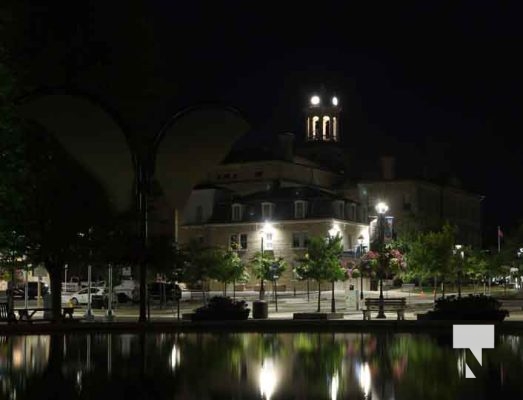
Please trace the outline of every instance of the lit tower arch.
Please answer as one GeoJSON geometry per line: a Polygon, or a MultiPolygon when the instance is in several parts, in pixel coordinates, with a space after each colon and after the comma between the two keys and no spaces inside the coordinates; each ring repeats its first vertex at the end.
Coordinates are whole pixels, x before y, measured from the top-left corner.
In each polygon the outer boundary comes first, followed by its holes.
{"type": "Polygon", "coordinates": [[[306,142],[339,142],[340,138],[339,133],[339,115],[341,110],[339,98],[335,94],[329,95],[325,93],[313,93],[310,97],[306,112],[306,142]]]}

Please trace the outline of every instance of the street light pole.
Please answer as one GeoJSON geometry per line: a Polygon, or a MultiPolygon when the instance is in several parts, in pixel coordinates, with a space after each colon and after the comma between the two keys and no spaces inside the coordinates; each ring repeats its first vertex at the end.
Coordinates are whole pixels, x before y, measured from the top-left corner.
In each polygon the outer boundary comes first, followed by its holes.
{"type": "Polygon", "coordinates": [[[87,309],[84,317],[85,317],[86,320],[94,320],[94,317],[92,313],[91,300],[92,300],[91,293],[92,271],[91,260],[92,262],[92,247],[91,240],[92,228],[89,228],[88,233],[88,238],[87,236],[89,248],[88,280],[88,300],[87,309]]]}
{"type": "Polygon", "coordinates": [[[260,264],[261,262],[260,268],[261,274],[260,283],[260,287],[259,300],[264,300],[265,296],[264,284],[263,273],[264,253],[264,232],[262,229],[261,236],[261,257],[260,264]]]}
{"type": "Polygon", "coordinates": [[[114,317],[112,306],[113,300],[113,281],[112,283],[113,273],[112,264],[108,264],[108,286],[109,284],[108,293],[108,307],[106,317],[108,321],[113,321],[114,317]]]}
{"type": "Polygon", "coordinates": [[[378,244],[379,256],[378,260],[379,264],[378,268],[380,284],[379,307],[378,315],[375,317],[382,320],[386,318],[384,311],[383,283],[383,277],[384,267],[383,262],[384,240],[384,214],[388,211],[388,206],[384,203],[378,203],[376,206],[376,210],[378,213],[378,244]]]}
{"type": "Polygon", "coordinates": [[[363,254],[363,242],[364,238],[360,235],[358,238],[359,247],[360,267],[360,300],[362,303],[364,298],[363,289],[363,266],[361,262],[361,258],[363,254]]]}

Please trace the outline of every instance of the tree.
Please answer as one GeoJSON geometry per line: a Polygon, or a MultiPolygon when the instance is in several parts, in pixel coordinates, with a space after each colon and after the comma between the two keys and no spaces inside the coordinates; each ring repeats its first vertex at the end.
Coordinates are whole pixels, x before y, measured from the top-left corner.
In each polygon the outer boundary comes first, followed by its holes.
{"type": "Polygon", "coordinates": [[[286,268],[286,261],[281,257],[276,258],[272,252],[258,252],[251,258],[250,263],[256,278],[260,280],[260,286],[259,299],[263,300],[265,295],[264,290],[264,280],[274,281],[273,282],[279,278],[286,268]]]}
{"type": "Polygon", "coordinates": [[[182,272],[178,275],[182,276],[185,281],[193,285],[200,286],[202,293],[204,303],[207,303],[206,294],[206,286],[205,281],[209,279],[212,274],[213,269],[222,262],[222,250],[218,248],[205,246],[196,240],[192,240],[182,249],[183,257],[183,264],[180,265],[182,272]]]}
{"type": "MultiPolygon", "coordinates": [[[[317,312],[321,312],[321,281],[330,281],[334,288],[334,282],[340,279],[346,273],[341,267],[340,260],[343,250],[341,236],[337,235],[335,237],[329,236],[327,238],[319,236],[312,237],[309,242],[306,258],[308,259],[308,277],[316,281],[318,285],[318,299],[317,312]]],[[[334,290],[332,290],[331,308],[335,308],[334,299],[334,290]]]]}
{"type": "Polygon", "coordinates": [[[12,247],[7,239],[6,232],[14,232],[24,240],[17,243],[19,250],[27,256],[27,261],[35,265],[43,263],[50,274],[53,312],[53,318],[57,321],[61,312],[61,279],[64,265],[74,257],[74,249],[78,242],[78,232],[85,232],[94,226],[102,227],[112,219],[111,208],[104,191],[92,177],[70,157],[56,141],[40,127],[19,118],[14,110],[14,101],[16,84],[4,65],[0,64],[0,140],[1,146],[0,157],[0,229],[4,234],[0,236],[2,252],[12,247]]]}
{"type": "Polygon", "coordinates": [[[418,276],[422,279],[429,277],[434,277],[434,301],[436,297],[436,290],[438,278],[442,280],[442,286],[443,298],[445,294],[445,281],[452,273],[452,262],[455,239],[455,230],[450,224],[445,224],[441,231],[422,233],[411,243],[407,256],[407,261],[410,269],[418,276]]]}
{"type": "MultiPolygon", "coordinates": [[[[236,252],[232,250],[226,250],[219,249],[216,259],[216,263],[212,267],[209,277],[217,280],[223,284],[223,295],[227,296],[227,283],[234,283],[238,281],[246,281],[248,278],[244,264],[236,252]]],[[[233,286],[233,297],[235,297],[235,290],[233,286]]]]}
{"type": "Polygon", "coordinates": [[[297,279],[303,281],[304,279],[307,283],[307,301],[311,300],[310,299],[310,295],[309,284],[311,278],[310,273],[310,261],[307,253],[302,257],[297,258],[294,266],[293,271],[297,279]]]}

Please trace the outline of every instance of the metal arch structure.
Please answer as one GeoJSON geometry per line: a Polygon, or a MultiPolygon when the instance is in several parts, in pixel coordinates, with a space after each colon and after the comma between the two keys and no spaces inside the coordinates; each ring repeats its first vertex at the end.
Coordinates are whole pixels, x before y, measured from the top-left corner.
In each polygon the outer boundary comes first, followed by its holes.
{"type": "Polygon", "coordinates": [[[223,160],[233,143],[251,128],[237,109],[216,104],[206,104],[189,107],[173,115],[158,132],[147,137],[136,137],[119,117],[117,112],[109,109],[100,101],[82,93],[51,93],[35,95],[18,105],[22,115],[39,123],[55,136],[68,152],[101,182],[114,208],[120,212],[131,208],[133,183],[136,183],[136,198],[141,254],[139,273],[140,289],[140,305],[139,322],[146,322],[146,280],[148,237],[148,196],[151,180],[155,175],[166,198],[173,209],[183,209],[193,187],[207,173],[210,168],[223,160]]]}

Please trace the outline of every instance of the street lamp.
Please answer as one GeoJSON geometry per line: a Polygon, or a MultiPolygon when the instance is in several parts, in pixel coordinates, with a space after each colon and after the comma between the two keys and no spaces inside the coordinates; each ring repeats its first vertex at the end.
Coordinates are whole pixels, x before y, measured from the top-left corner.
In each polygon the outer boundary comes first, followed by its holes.
{"type": "Polygon", "coordinates": [[[462,249],[462,245],[460,244],[456,244],[454,254],[459,254],[460,258],[458,262],[458,269],[457,273],[458,277],[457,276],[458,290],[458,298],[461,298],[461,275],[462,263],[464,259],[464,252],[462,249]]]}
{"type": "Polygon", "coordinates": [[[377,243],[379,255],[379,264],[378,268],[380,283],[379,308],[378,314],[375,318],[382,319],[386,318],[384,311],[383,283],[383,273],[384,267],[383,263],[384,239],[384,233],[385,228],[384,224],[385,218],[385,214],[388,210],[387,204],[383,202],[379,202],[375,208],[378,214],[377,226],[378,230],[378,238],[377,243]]]}
{"type": "Polygon", "coordinates": [[[92,270],[92,264],[91,266],[92,258],[92,251],[91,236],[93,231],[92,227],[89,227],[87,235],[81,232],[77,235],[83,238],[83,237],[87,236],[88,244],[89,248],[88,271],[88,297],[87,308],[84,317],[85,319],[90,321],[94,320],[94,316],[92,312],[92,307],[91,302],[92,298],[91,294],[92,270]]]}
{"type": "Polygon", "coordinates": [[[261,257],[260,264],[261,262],[260,269],[261,274],[260,281],[260,287],[259,300],[264,300],[265,296],[264,281],[264,275],[263,277],[264,271],[264,237],[270,228],[270,226],[269,222],[265,222],[262,227],[261,232],[261,257]]]}
{"type": "MultiPolygon", "coordinates": [[[[331,313],[335,313],[336,312],[335,303],[335,283],[334,278],[331,283],[331,313]]],[[[329,241],[337,237],[339,233],[339,227],[334,224],[333,223],[331,230],[330,228],[328,232],[329,236],[329,241]]]]}
{"type": "Polygon", "coordinates": [[[361,258],[363,255],[363,245],[364,237],[361,235],[357,238],[359,246],[360,267],[360,299],[362,302],[364,298],[363,291],[363,266],[361,262],[361,258]]]}

